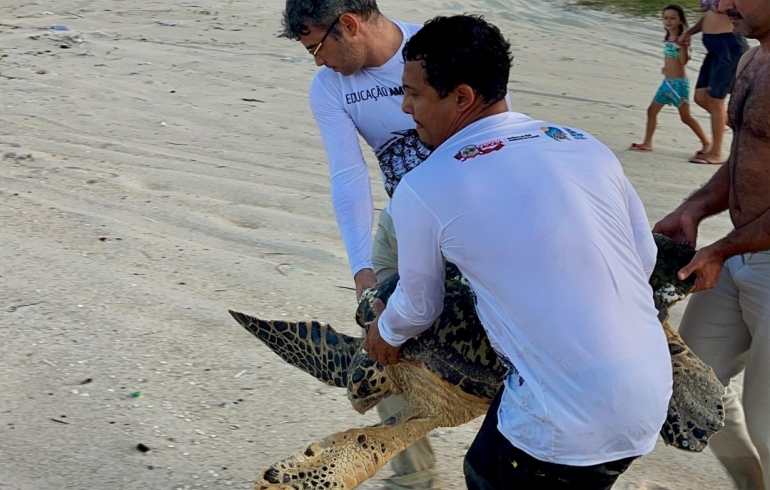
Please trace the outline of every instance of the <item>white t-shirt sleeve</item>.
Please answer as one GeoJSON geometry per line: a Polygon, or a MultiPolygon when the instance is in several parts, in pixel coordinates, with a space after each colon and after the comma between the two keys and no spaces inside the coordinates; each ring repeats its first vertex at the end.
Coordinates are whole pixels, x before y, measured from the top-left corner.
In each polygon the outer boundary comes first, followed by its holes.
{"type": "Polygon", "coordinates": [[[641,259],[643,268],[649,281],[656,264],[657,256],[657,247],[654,240],[644,206],[641,199],[626,177],[626,192],[629,212],[636,250],[641,259]]]}
{"type": "Polygon", "coordinates": [[[395,291],[390,298],[385,311],[380,318],[379,323],[380,334],[387,343],[393,346],[399,346],[412,337],[427,329],[441,313],[443,309],[445,270],[445,264],[440,248],[440,225],[435,215],[429,211],[425,204],[414,192],[403,179],[396,189],[391,204],[391,209],[394,226],[398,240],[398,267],[400,279],[395,291]]]}
{"type": "Polygon", "coordinates": [[[353,275],[362,269],[371,268],[372,231],[374,220],[374,209],[368,168],[361,149],[355,124],[341,105],[340,98],[332,95],[333,87],[327,86],[330,79],[319,73],[312,82],[309,95],[311,111],[318,126],[327,155],[330,173],[331,200],[353,275]]]}

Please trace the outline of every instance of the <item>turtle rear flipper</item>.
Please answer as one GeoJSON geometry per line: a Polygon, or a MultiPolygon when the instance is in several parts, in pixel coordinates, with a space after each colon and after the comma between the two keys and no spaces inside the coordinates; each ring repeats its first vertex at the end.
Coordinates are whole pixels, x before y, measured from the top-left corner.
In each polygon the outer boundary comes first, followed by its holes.
{"type": "Polygon", "coordinates": [[[686,345],[683,340],[665,321],[663,327],[667,337],[674,376],[673,394],[670,401],[666,420],[660,432],[663,439],[666,444],[685,451],[700,452],[706,448],[709,438],[723,427],[725,414],[723,402],[724,387],[709,366],[705,365],[686,345]]]}
{"type": "Polygon", "coordinates": [[[330,435],[319,441],[311,444],[304,450],[263,470],[255,485],[255,490],[296,490],[329,488],[346,489],[353,489],[372,477],[396,455],[438,426],[436,419],[420,417],[414,410],[408,408],[381,423],[370,427],[352,429],[330,435]]]}
{"type": "Polygon", "coordinates": [[[262,341],[274,352],[290,364],[310,374],[328,385],[344,388],[348,386],[348,368],[356,351],[363,342],[363,338],[355,338],[335,331],[331,326],[315,321],[306,322],[266,321],[234,311],[228,310],[237,322],[262,341]]]}

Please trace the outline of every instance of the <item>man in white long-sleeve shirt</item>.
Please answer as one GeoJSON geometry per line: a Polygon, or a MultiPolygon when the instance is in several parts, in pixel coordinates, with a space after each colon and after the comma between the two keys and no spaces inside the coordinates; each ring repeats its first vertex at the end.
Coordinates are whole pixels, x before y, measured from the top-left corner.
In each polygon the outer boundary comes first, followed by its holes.
{"type": "Polygon", "coordinates": [[[470,489],[608,489],[635,458],[652,451],[672,393],[672,373],[665,335],[657,318],[649,279],[656,261],[656,249],[643,206],[612,151],[582,130],[540,121],[507,110],[504,99],[510,68],[510,47],[495,27],[474,16],[458,16],[430,21],[404,46],[404,111],[414,118],[420,138],[434,151],[421,165],[404,176],[392,199],[392,214],[398,241],[399,283],[382,315],[371,325],[364,346],[372,359],[386,365],[398,361],[398,346],[430,325],[443,308],[445,261],[456,263],[476,294],[477,311],[493,345],[510,371],[465,459],[466,480],[470,489]]]}
{"type": "MultiPolygon", "coordinates": [[[[401,50],[408,38],[418,31],[421,25],[389,20],[379,11],[375,0],[287,0],[284,16],[284,35],[302,43],[322,68],[313,79],[309,96],[311,109],[321,134],[330,169],[332,202],[354,279],[357,296],[397,270],[396,241],[388,209],[381,211],[374,244],[372,238],[374,211],[368,168],[359,143],[359,134],[373,150],[378,160],[386,193],[391,196],[403,175],[421,163],[431,152],[419,141],[412,118],[400,110],[404,92],[401,82],[403,67],[401,50]]],[[[395,475],[387,482],[390,489],[427,489],[436,487],[435,457],[428,439],[424,437],[391,461],[395,475]]],[[[405,403],[399,395],[384,400],[376,407],[383,420],[401,410],[405,403]]]]}

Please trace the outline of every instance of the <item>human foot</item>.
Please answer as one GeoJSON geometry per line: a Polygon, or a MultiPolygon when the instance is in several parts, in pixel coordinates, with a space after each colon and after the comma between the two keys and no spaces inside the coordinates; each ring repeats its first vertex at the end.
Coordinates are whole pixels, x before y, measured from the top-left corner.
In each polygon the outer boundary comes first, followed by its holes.
{"type": "Polygon", "coordinates": [[[629,150],[641,151],[653,151],[652,146],[643,144],[634,143],[630,146],[629,150]]]}
{"type": "Polygon", "coordinates": [[[702,149],[697,151],[696,152],[695,156],[701,158],[705,155],[707,155],[711,150],[712,146],[711,142],[706,142],[708,143],[704,143],[702,149]]]}
{"type": "Polygon", "coordinates": [[[707,154],[704,154],[700,156],[696,155],[688,160],[690,163],[703,164],[720,165],[725,162],[720,158],[715,159],[711,159],[707,154]]]}

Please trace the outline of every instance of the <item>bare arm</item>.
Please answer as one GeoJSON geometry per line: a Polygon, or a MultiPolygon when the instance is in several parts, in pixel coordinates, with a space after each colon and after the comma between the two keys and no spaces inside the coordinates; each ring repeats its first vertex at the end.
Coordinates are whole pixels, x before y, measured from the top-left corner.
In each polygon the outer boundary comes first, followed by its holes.
{"type": "Polygon", "coordinates": [[[762,251],[770,249],[770,209],[756,219],[735,230],[711,245],[717,254],[725,258],[741,254],[762,251]]]}
{"type": "Polygon", "coordinates": [[[706,218],[727,210],[729,206],[729,201],[730,179],[728,166],[725,164],[720,167],[706,184],[686,199],[679,207],[679,209],[689,214],[698,222],[706,218]]]}
{"type": "Polygon", "coordinates": [[[688,38],[692,36],[701,32],[704,21],[704,20],[703,16],[699,21],[684,33],[688,38]]]}
{"type": "Polygon", "coordinates": [[[676,209],[653,226],[653,233],[661,233],[668,236],[677,242],[690,244],[693,248],[696,244],[699,224],[703,219],[729,209],[729,201],[730,178],[728,168],[726,164],[721,166],[704,186],[689,197],[676,209]]]}

